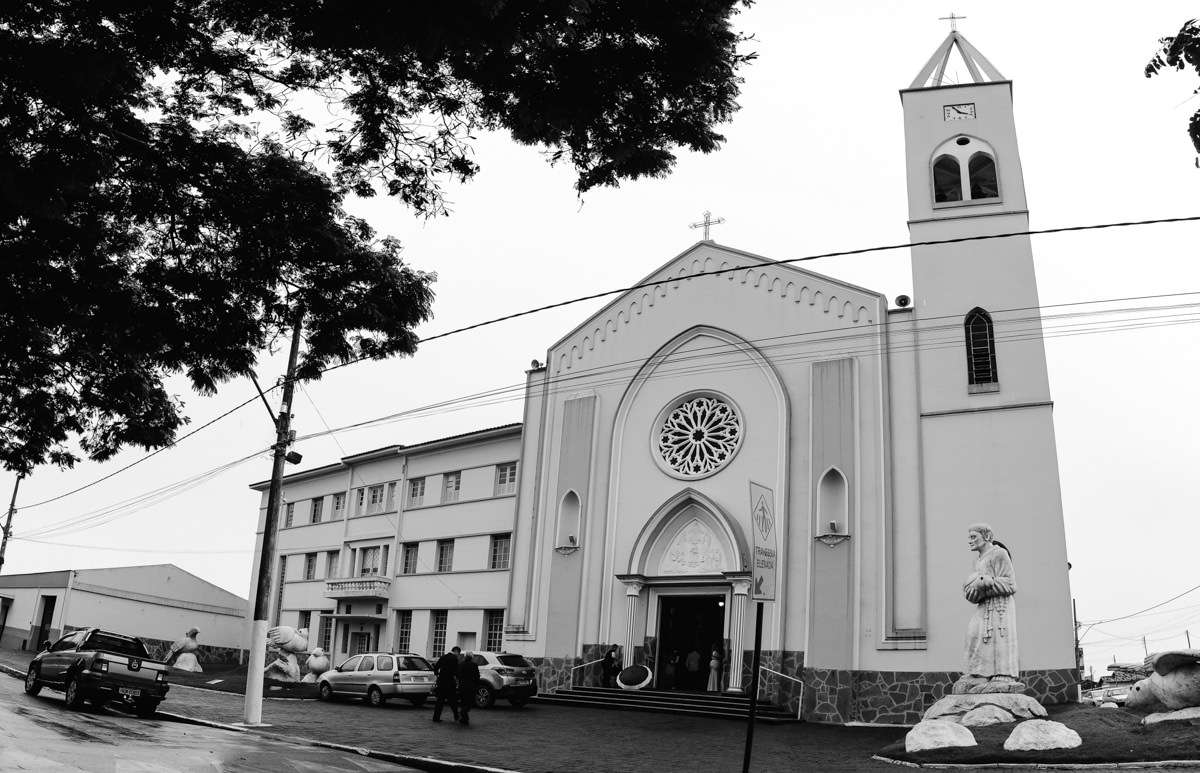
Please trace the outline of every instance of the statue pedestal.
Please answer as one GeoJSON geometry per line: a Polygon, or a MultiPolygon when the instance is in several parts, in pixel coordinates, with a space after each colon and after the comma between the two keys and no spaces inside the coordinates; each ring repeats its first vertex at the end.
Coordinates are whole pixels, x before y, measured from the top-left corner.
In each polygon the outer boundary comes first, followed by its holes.
{"type": "Polygon", "coordinates": [[[972,694],[992,694],[996,693],[1023,694],[1027,686],[1022,682],[1011,679],[990,679],[983,677],[964,676],[954,683],[951,691],[953,695],[972,694]]]}
{"type": "Polygon", "coordinates": [[[933,704],[923,715],[923,720],[939,719],[969,726],[980,726],[1020,721],[1026,719],[1047,717],[1046,709],[1034,698],[1022,694],[993,692],[992,693],[958,694],[947,696],[933,704]]]}

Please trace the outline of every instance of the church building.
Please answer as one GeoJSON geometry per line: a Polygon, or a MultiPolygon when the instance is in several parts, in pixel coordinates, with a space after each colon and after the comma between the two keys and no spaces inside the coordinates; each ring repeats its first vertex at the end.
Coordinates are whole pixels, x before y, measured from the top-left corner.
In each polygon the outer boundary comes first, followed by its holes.
{"type": "Polygon", "coordinates": [[[705,672],[714,647],[723,656],[719,688],[739,692],[748,684],[757,597],[764,598],[762,633],[764,693],[815,721],[913,723],[962,670],[964,633],[974,608],[962,595],[975,556],[967,547],[968,525],[987,522],[1011,552],[1019,591],[1015,597],[1022,680],[1043,704],[1073,699],[1078,681],[1053,417],[1030,237],[1029,219],[1014,118],[1012,84],[957,32],[950,34],[900,98],[905,128],[913,297],[890,304],[879,292],[705,240],[687,249],[549,347],[545,365],[528,371],[503,645],[538,664],[541,692],[572,683],[572,670],[619,644],[625,665],[648,665],[654,686],[678,686],[688,657],[698,652],[705,672]],[[756,580],[754,558],[769,535],[776,566],[764,588],[756,580]],[[947,61],[957,52],[971,77],[960,83],[944,83],[947,61]]]}

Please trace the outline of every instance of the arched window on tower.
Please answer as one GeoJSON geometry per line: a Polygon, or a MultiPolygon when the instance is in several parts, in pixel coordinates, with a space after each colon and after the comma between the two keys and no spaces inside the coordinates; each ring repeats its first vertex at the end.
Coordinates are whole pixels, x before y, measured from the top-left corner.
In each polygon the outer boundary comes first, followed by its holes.
{"type": "Polygon", "coordinates": [[[984,152],[976,152],[970,158],[968,166],[971,196],[972,200],[998,197],[998,189],[995,163],[993,157],[984,152]]]}
{"type": "Polygon", "coordinates": [[[962,200],[962,190],[960,165],[957,159],[949,155],[944,155],[937,158],[933,165],[934,197],[936,203],[953,202],[962,200]]]}
{"type": "Polygon", "coordinates": [[[978,307],[968,313],[964,322],[968,378],[968,391],[972,393],[998,391],[998,376],[993,323],[989,313],[978,307]]]}
{"type": "Polygon", "coordinates": [[[580,547],[581,506],[579,498],[574,491],[568,491],[561,500],[559,507],[556,540],[555,547],[572,548],[580,547]]]}

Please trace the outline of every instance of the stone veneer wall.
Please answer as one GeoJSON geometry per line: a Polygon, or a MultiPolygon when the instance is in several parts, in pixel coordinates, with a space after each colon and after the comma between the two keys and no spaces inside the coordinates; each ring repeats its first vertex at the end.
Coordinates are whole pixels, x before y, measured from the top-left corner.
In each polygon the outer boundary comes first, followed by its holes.
{"type": "MultiPolygon", "coordinates": [[[[952,684],[962,675],[958,672],[923,672],[859,671],[807,668],[804,672],[805,690],[802,715],[810,721],[828,723],[863,722],[869,723],[913,725],[920,721],[927,708],[950,692],[952,684]]],[[[1073,702],[1078,699],[1079,673],[1077,669],[1023,671],[1020,676],[1027,686],[1026,693],[1044,704],[1073,702]]]]}
{"type": "MultiPolygon", "coordinates": [[[[781,706],[785,706],[794,713],[799,707],[803,685],[798,682],[780,677],[773,673],[762,671],[759,683],[759,700],[781,706]]],[[[760,654],[760,667],[769,668],[799,679],[803,679],[804,663],[804,655],[802,651],[782,650],[762,650],[760,654]]],[[[753,651],[748,650],[743,652],[742,663],[742,683],[747,694],[751,683],[753,651]]]]}

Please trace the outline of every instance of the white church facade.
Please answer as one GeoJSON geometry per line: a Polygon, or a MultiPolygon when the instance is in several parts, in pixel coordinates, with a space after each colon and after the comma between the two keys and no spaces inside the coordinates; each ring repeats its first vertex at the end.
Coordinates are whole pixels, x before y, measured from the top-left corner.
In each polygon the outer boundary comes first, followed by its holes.
{"type": "MultiPolygon", "coordinates": [[[[1022,676],[1039,701],[1054,702],[1071,698],[1076,684],[1070,594],[1050,394],[1029,236],[913,246],[913,305],[894,309],[880,293],[705,240],[674,258],[550,347],[545,366],[528,374],[505,645],[542,665],[542,690],[570,682],[572,667],[598,658],[607,644],[621,644],[626,664],[648,664],[658,686],[678,685],[689,653],[698,652],[705,671],[712,648],[722,651],[721,687],[738,691],[747,683],[755,620],[750,586],[751,482],[773,492],[780,572],[774,600],[765,603],[762,643],[768,695],[796,702],[804,684],[804,715],[818,721],[914,722],[949,686],[962,666],[963,637],[973,607],[962,599],[962,584],[972,565],[965,538],[970,523],[989,522],[1015,557],[1022,676]]],[[[1028,216],[1012,106],[1012,85],[959,35],[952,32],[911,88],[901,91],[906,136],[910,231],[914,244],[1028,231],[1028,216]],[[944,62],[958,47],[974,83],[942,85],[944,62]]]]}
{"type": "Polygon", "coordinates": [[[950,35],[901,98],[904,113],[913,289],[912,304],[894,307],[878,292],[706,240],[679,254],[549,347],[545,364],[528,371],[523,423],[500,438],[463,436],[419,469],[398,462],[416,450],[397,446],[389,467],[358,478],[341,468],[296,474],[285,481],[285,501],[356,495],[368,483],[410,493],[413,478],[478,467],[482,494],[477,513],[456,504],[433,522],[382,493],[381,517],[281,531],[280,555],[380,548],[377,588],[359,595],[357,553],[341,552],[325,583],[311,581],[301,557],[288,562],[275,606],[305,623],[328,618],[330,644],[339,655],[363,622],[371,623],[371,647],[443,648],[428,610],[452,607],[461,582],[479,644],[502,609],[504,650],[523,654],[538,666],[540,692],[568,685],[611,644],[620,645],[625,665],[646,664],[656,687],[704,689],[711,650],[720,652],[719,689],[745,690],[754,635],[751,486],[773,499],[778,568],[774,599],[763,603],[763,693],[819,722],[913,723],[960,675],[966,626],[974,610],[961,591],[975,556],[967,548],[967,526],[986,521],[1012,553],[1019,591],[1016,598],[1021,678],[1043,704],[1074,699],[1079,678],[1075,665],[1068,569],[1051,403],[1030,237],[1029,222],[1012,105],[1012,85],[956,32],[950,35]],[[480,558],[462,575],[429,570],[440,585],[404,579],[403,546],[427,540],[431,551],[451,538],[478,539],[480,558]],[[974,82],[944,86],[945,61],[958,48],[974,82]],[[505,546],[501,565],[484,557],[484,544],[505,546]],[[512,492],[499,493],[500,467],[513,470],[512,492]],[[704,674],[685,668],[694,652],[704,674]]]}

